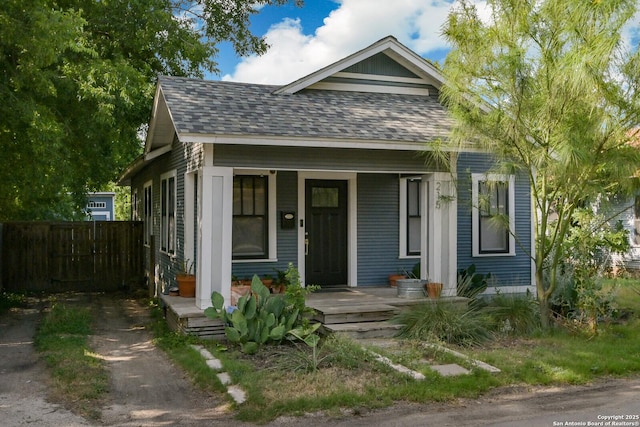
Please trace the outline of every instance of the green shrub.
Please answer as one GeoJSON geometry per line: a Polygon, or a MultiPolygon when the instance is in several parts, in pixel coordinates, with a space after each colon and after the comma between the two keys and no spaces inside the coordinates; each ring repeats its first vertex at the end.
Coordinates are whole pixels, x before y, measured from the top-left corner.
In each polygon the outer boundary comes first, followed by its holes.
{"type": "Polygon", "coordinates": [[[521,335],[531,334],[540,327],[539,309],[536,301],[528,292],[526,295],[506,294],[498,294],[492,297],[487,307],[484,309],[491,319],[493,328],[499,332],[508,334],[521,335]]]}
{"type": "Polygon", "coordinates": [[[425,302],[400,313],[394,317],[394,322],[403,325],[398,336],[405,338],[431,341],[435,340],[457,345],[470,346],[478,344],[490,338],[490,333],[487,327],[487,320],[481,311],[465,308],[452,304],[440,302],[425,302]]]}

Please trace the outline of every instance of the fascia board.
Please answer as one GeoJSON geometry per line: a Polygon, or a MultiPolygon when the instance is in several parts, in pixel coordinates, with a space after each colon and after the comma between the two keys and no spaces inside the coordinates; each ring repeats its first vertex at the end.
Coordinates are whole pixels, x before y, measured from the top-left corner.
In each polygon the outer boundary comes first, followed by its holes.
{"type": "Polygon", "coordinates": [[[218,144],[268,146],[308,147],[319,148],[376,149],[383,150],[416,151],[429,150],[428,142],[396,141],[372,140],[363,140],[304,138],[300,138],[248,136],[222,135],[198,134],[185,134],[179,135],[180,141],[186,143],[218,144]]]}

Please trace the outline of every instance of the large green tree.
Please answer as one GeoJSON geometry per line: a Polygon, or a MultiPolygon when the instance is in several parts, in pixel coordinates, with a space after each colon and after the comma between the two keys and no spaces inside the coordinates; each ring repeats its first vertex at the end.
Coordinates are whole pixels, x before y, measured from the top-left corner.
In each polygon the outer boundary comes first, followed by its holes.
{"type": "Polygon", "coordinates": [[[140,135],[148,121],[156,76],[162,74],[201,77],[206,72],[216,72],[217,43],[229,40],[239,54],[263,53],[267,48],[266,41],[250,32],[250,18],[261,6],[286,4],[289,0],[100,0],[2,0],[0,7],[0,158],[0,221],[68,217],[83,205],[85,192],[100,188],[117,177],[119,171],[141,151],[140,135]]]}
{"type": "Polygon", "coordinates": [[[640,122],[640,59],[637,47],[628,46],[622,36],[626,25],[633,19],[637,5],[635,0],[488,0],[490,15],[485,21],[469,1],[460,1],[449,14],[443,31],[452,48],[445,61],[444,70],[448,81],[442,95],[457,121],[451,140],[456,144],[475,145],[495,154],[496,168],[509,173],[519,171],[529,176],[534,207],[535,253],[531,253],[535,266],[535,277],[543,324],[548,328],[550,319],[549,300],[557,285],[559,269],[565,257],[563,243],[571,227],[575,210],[597,196],[623,192],[634,183],[633,177],[640,164],[639,148],[628,144],[634,129],[640,122]]]}

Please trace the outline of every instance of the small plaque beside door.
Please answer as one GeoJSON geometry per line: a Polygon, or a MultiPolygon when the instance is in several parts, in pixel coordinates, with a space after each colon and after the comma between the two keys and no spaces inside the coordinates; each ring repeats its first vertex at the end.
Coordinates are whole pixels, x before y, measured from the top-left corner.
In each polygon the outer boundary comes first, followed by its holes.
{"type": "Polygon", "coordinates": [[[295,212],[291,211],[281,211],[281,228],[284,229],[291,229],[295,228],[296,224],[295,223],[295,212]]]}

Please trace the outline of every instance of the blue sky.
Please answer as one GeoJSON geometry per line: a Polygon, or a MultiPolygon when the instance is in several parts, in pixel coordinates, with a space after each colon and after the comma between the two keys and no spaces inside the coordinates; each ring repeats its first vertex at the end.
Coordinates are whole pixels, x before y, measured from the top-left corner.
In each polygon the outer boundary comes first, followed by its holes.
{"type": "MultiPolygon", "coordinates": [[[[279,23],[287,18],[292,19],[300,18],[303,33],[308,34],[313,34],[317,28],[322,26],[324,20],[331,12],[339,7],[338,3],[332,0],[307,0],[302,8],[296,7],[290,3],[286,5],[278,7],[274,6],[267,6],[262,9],[259,14],[253,16],[251,20],[251,27],[254,34],[262,35],[266,34],[272,25],[279,23]]],[[[220,54],[217,59],[219,64],[220,76],[210,76],[211,79],[218,79],[222,76],[232,74],[236,66],[240,59],[235,53],[230,43],[225,43],[219,46],[220,54]]]]}
{"type": "Polygon", "coordinates": [[[278,7],[265,7],[252,18],[252,30],[255,34],[265,36],[271,47],[265,55],[258,57],[238,58],[229,44],[221,45],[218,59],[220,75],[211,75],[206,78],[270,84],[288,83],[359,50],[391,34],[418,53],[433,60],[443,60],[447,49],[439,33],[453,0],[307,0],[301,9],[290,4],[278,7]]]}
{"type": "MultiPolygon", "coordinates": [[[[286,84],[317,70],[359,50],[389,35],[393,35],[402,43],[422,56],[434,61],[442,61],[446,55],[448,47],[440,32],[454,0],[305,0],[305,5],[299,9],[290,4],[278,7],[265,7],[252,18],[252,31],[258,35],[265,36],[271,47],[265,55],[238,58],[228,43],[220,46],[220,55],[216,58],[219,64],[220,75],[210,75],[205,78],[268,84],[286,84]]],[[[627,37],[637,44],[640,33],[640,12],[633,21],[635,26],[627,29],[627,37]]],[[[489,18],[485,0],[473,0],[483,20],[489,18]]]]}

